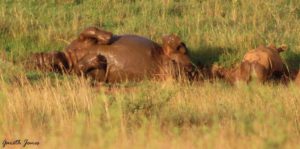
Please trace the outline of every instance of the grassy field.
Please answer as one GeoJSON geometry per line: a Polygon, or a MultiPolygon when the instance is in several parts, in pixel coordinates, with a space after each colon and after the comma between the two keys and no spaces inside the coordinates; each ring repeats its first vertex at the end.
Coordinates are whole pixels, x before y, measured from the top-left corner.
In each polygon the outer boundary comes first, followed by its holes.
{"type": "MultiPolygon", "coordinates": [[[[39,141],[39,146],[31,145],[26,147],[47,148],[223,148],[300,148],[300,94],[299,89],[292,84],[288,86],[267,84],[262,86],[258,84],[242,85],[234,87],[220,81],[213,84],[207,82],[191,84],[167,80],[162,82],[148,80],[138,83],[129,82],[121,84],[109,91],[105,88],[92,88],[86,80],[72,76],[64,76],[52,73],[46,73],[26,70],[23,64],[27,56],[34,52],[42,51],[61,50],[85,28],[89,26],[97,26],[117,34],[123,34],[128,33],[142,35],[160,43],[162,35],[173,33],[179,34],[188,46],[190,55],[195,63],[207,66],[217,63],[224,66],[230,66],[239,61],[247,50],[262,44],[286,44],[289,48],[282,56],[290,69],[298,69],[300,62],[300,2],[296,0],[253,0],[249,1],[237,0],[25,0],[0,0],[0,141],[22,140],[39,141]]],[[[8,145],[5,147],[21,147],[17,145],[8,145]]]]}

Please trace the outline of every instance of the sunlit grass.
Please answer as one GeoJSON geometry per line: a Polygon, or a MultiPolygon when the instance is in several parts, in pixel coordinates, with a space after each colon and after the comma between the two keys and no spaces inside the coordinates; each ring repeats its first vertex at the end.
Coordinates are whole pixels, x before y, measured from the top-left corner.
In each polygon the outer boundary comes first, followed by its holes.
{"type": "Polygon", "coordinates": [[[2,81],[1,86],[1,126],[2,137],[12,139],[16,137],[36,139],[42,142],[43,147],[50,148],[54,146],[59,147],[89,147],[94,148],[98,147],[107,148],[127,147],[142,148],[149,144],[149,148],[163,148],[164,146],[183,147],[187,145],[191,147],[199,147],[226,148],[236,147],[240,148],[249,147],[253,148],[262,147],[288,147],[293,148],[298,145],[299,133],[299,100],[300,94],[295,86],[252,85],[248,86],[233,87],[220,83],[213,84],[205,83],[201,86],[195,86],[187,84],[179,84],[175,82],[167,82],[145,81],[129,87],[117,87],[110,91],[105,87],[96,89],[91,87],[85,80],[75,79],[51,80],[47,78],[36,84],[25,84],[18,86],[13,86],[2,81]]]}

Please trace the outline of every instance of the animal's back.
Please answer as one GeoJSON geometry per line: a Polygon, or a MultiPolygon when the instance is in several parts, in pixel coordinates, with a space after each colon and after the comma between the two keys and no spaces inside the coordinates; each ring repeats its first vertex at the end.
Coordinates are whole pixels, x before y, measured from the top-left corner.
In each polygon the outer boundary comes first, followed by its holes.
{"type": "Polygon", "coordinates": [[[283,64],[282,60],[278,52],[270,48],[263,46],[261,46],[257,48],[249,51],[246,53],[243,59],[243,61],[247,61],[251,63],[253,63],[255,62],[259,64],[267,69],[271,69],[273,71],[271,72],[278,71],[282,71],[284,67],[283,64]]]}
{"type": "Polygon", "coordinates": [[[134,35],[122,35],[115,38],[111,45],[99,45],[96,49],[98,53],[106,57],[108,65],[108,70],[110,74],[111,82],[115,82],[113,81],[125,78],[133,77],[137,78],[143,78],[145,74],[150,74],[157,73],[159,65],[160,57],[162,53],[161,47],[156,43],[146,38],[134,35]]]}

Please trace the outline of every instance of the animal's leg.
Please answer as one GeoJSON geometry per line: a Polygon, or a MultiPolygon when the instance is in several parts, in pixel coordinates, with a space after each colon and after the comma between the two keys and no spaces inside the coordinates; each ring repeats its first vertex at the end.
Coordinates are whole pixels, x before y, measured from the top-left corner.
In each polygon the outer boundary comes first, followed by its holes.
{"type": "Polygon", "coordinates": [[[240,79],[248,83],[253,80],[254,80],[260,83],[264,83],[267,79],[268,73],[267,69],[263,66],[257,63],[258,62],[253,62],[251,63],[247,61],[243,61],[240,68],[240,79]]]}
{"type": "Polygon", "coordinates": [[[106,32],[108,31],[101,30],[95,27],[90,27],[84,30],[84,31],[80,33],[79,39],[81,40],[90,39],[94,39],[100,44],[109,44],[113,34],[110,32],[106,32]]]}
{"type": "Polygon", "coordinates": [[[102,82],[106,82],[107,78],[106,74],[107,72],[107,61],[105,57],[101,55],[97,55],[89,54],[91,55],[87,55],[81,59],[78,63],[76,72],[80,75],[84,75],[85,77],[90,78],[95,81],[102,82]]]}
{"type": "Polygon", "coordinates": [[[248,84],[251,79],[251,63],[247,61],[245,61],[241,63],[239,73],[240,73],[239,76],[238,80],[247,82],[248,84]]]}
{"type": "MultiPolygon", "coordinates": [[[[263,66],[255,62],[256,63],[252,63],[252,71],[253,73],[251,74],[255,74],[255,76],[260,83],[264,83],[266,82],[268,78],[267,79],[268,75],[268,70],[263,66]]],[[[254,77],[253,75],[252,77],[254,77]]]]}

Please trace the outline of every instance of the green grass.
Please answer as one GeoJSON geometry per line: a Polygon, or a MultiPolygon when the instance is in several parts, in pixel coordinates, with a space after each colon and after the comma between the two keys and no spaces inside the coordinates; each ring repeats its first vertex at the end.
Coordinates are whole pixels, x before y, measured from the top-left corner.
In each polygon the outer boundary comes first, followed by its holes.
{"type": "Polygon", "coordinates": [[[0,5],[0,136],[0,142],[4,139],[22,139],[39,140],[41,148],[299,148],[300,131],[299,114],[300,93],[298,88],[292,84],[288,86],[276,85],[263,85],[252,84],[233,87],[221,82],[212,84],[207,82],[195,84],[180,83],[170,80],[160,82],[149,80],[134,84],[130,82],[121,84],[109,91],[105,86],[99,89],[92,88],[86,80],[72,76],[64,76],[52,73],[45,73],[27,70],[23,63],[31,53],[42,51],[61,50],[85,28],[89,26],[97,26],[117,34],[136,34],[145,36],[161,44],[161,37],[166,34],[175,33],[181,37],[188,47],[192,59],[196,63],[208,66],[217,63],[226,66],[231,66],[240,61],[246,51],[261,44],[265,45],[271,43],[288,45],[289,50],[281,55],[291,69],[298,69],[300,62],[300,2],[296,0],[254,0],[250,1],[232,0],[99,0],[66,0],[62,1],[54,0],[28,0],[24,1],[10,0],[1,0],[0,5]]]}
{"type": "Polygon", "coordinates": [[[143,35],[160,43],[162,35],[172,33],[180,35],[189,47],[194,59],[204,64],[215,62],[230,65],[239,60],[246,51],[259,45],[273,43],[279,45],[283,43],[289,46],[290,54],[284,54],[285,59],[294,67],[298,67],[300,63],[293,60],[296,54],[299,59],[299,38],[298,34],[299,30],[300,4],[295,0],[263,1],[256,0],[247,2],[237,1],[238,0],[226,1],[222,0],[208,1],[189,0],[189,1],[156,0],[148,1],[143,0],[139,1],[113,1],[107,0],[95,1],[91,0],[83,1],[55,1],[49,2],[30,0],[25,2],[2,1],[0,16],[1,21],[0,28],[1,41],[0,48],[5,50],[12,59],[17,60],[21,57],[23,58],[31,52],[55,50],[54,49],[60,50],[67,45],[67,41],[69,42],[77,36],[80,31],[89,26],[95,26],[103,28],[117,34],[126,34],[126,33],[143,35]],[[201,53],[209,53],[205,57],[201,53]]]}

